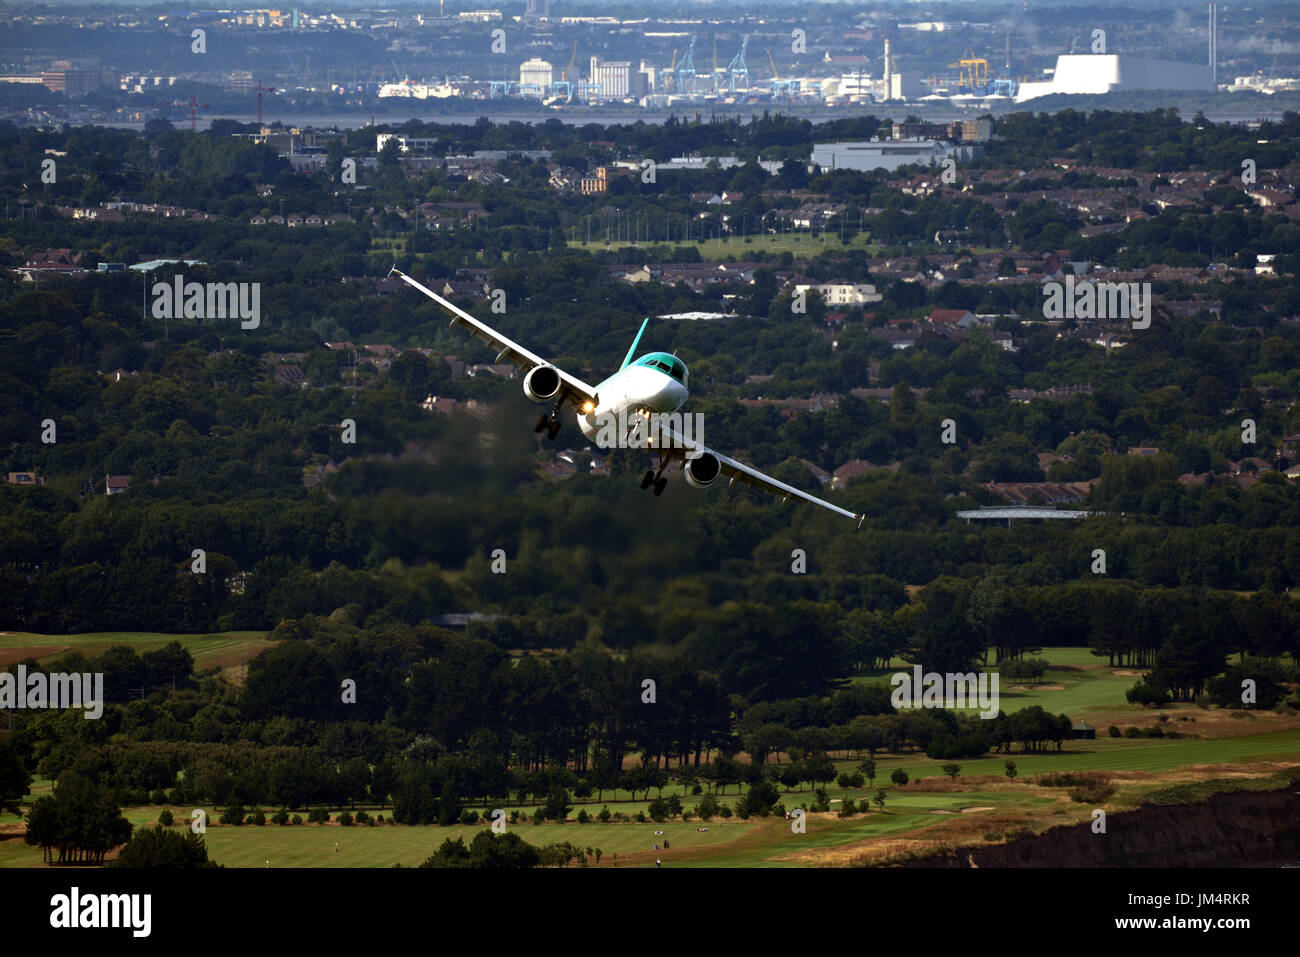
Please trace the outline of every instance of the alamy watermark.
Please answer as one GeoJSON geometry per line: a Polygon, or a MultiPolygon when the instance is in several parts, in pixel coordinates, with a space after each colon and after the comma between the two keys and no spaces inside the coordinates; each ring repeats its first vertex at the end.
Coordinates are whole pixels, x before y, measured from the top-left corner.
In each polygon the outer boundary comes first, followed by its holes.
{"type": "Polygon", "coordinates": [[[981,719],[994,719],[999,713],[999,675],[995,673],[922,673],[921,665],[915,665],[912,673],[900,672],[891,675],[890,682],[892,687],[891,702],[895,709],[948,708],[979,707],[981,719]]]}
{"type": "Polygon", "coordinates": [[[1043,318],[1048,319],[1104,319],[1132,321],[1132,329],[1145,329],[1150,326],[1152,298],[1151,283],[1095,282],[1087,281],[1076,283],[1074,275],[1066,275],[1064,283],[1055,281],[1043,283],[1043,318]]]}
{"type": "Polygon", "coordinates": [[[594,442],[601,448],[628,448],[641,449],[684,448],[693,449],[704,444],[704,422],[702,413],[641,413],[624,409],[617,412],[600,412],[593,416],[597,430],[594,442]]]}
{"type": "Polygon", "coordinates": [[[176,274],[171,282],[156,282],[152,288],[153,300],[152,315],[159,319],[221,319],[238,317],[241,321],[241,328],[246,330],[257,329],[260,324],[260,283],[227,282],[185,282],[182,275],[176,274]]]}
{"type": "Polygon", "coordinates": [[[151,932],[152,896],[148,893],[81,893],[79,886],[72,886],[68,894],[55,894],[50,899],[51,910],[49,921],[51,927],[57,929],[95,928],[100,929],[129,929],[136,938],[149,937],[151,932]]]}
{"type": "Polygon", "coordinates": [[[25,665],[19,664],[16,674],[9,672],[0,673],[0,709],[56,709],[85,708],[84,718],[88,720],[99,719],[103,713],[103,673],[46,673],[37,671],[29,675],[25,665]]]}

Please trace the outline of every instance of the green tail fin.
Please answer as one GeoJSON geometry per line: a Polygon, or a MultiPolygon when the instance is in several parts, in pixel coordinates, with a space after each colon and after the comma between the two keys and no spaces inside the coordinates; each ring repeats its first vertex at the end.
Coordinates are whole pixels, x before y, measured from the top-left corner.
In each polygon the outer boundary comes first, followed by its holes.
{"type": "Polygon", "coordinates": [[[631,363],[633,359],[638,345],[649,323],[649,317],[646,317],[620,368],[620,371],[631,363]]]}

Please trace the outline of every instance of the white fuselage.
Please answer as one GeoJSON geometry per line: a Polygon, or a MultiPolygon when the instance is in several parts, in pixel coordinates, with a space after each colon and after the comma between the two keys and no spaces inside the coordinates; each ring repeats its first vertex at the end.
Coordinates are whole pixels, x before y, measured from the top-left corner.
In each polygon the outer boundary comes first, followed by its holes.
{"type": "Polygon", "coordinates": [[[621,414],[632,420],[635,412],[668,413],[678,411],[689,395],[685,385],[659,370],[643,366],[627,366],[595,387],[600,402],[590,413],[578,412],[576,418],[580,429],[587,438],[594,441],[602,423],[621,414]]]}

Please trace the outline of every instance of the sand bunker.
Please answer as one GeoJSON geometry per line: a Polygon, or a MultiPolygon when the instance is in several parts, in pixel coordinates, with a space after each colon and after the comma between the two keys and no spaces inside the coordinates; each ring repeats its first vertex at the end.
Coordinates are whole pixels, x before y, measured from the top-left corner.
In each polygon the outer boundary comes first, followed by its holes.
{"type": "Polygon", "coordinates": [[[22,646],[11,648],[0,648],[0,667],[23,661],[29,658],[39,659],[68,650],[70,646],[62,645],[45,645],[43,646],[22,646]]]}

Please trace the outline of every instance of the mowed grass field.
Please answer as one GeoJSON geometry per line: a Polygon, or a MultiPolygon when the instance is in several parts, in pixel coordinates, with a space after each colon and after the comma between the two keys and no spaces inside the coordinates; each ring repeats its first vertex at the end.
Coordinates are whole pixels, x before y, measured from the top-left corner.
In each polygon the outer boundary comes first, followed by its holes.
{"type": "MultiPolygon", "coordinates": [[[[1061,752],[1008,753],[964,760],[955,784],[943,775],[940,762],[919,753],[877,753],[875,786],[886,789],[885,809],[842,819],[834,813],[808,815],[806,833],[796,834],[784,819],[647,822],[576,823],[580,808],[595,816],[603,805],[631,817],[649,807],[643,793],[605,792],[601,801],[576,802],[565,824],[519,822],[510,829],[535,846],[562,841],[603,850],[601,867],[675,866],[786,867],[848,862],[882,850],[916,847],[955,836],[996,839],[1009,830],[1085,821],[1091,806],[1071,803],[1062,789],[1036,786],[1030,779],[1048,771],[1112,771],[1121,790],[1105,807],[1116,810],[1132,806],[1144,791],[1206,777],[1261,776],[1285,765],[1300,767],[1300,718],[1271,712],[1237,713],[1185,705],[1153,710],[1128,704],[1123,693],[1138,679],[1131,669],[1115,668],[1081,648],[1047,648],[1039,654],[1052,665],[1039,683],[1018,689],[1009,680],[1000,683],[1000,707],[1008,712],[1034,704],[1096,725],[1098,738],[1065,741],[1061,752]],[[1160,715],[1168,717],[1163,726],[1185,738],[1111,738],[1107,725],[1150,727],[1160,715]],[[902,790],[890,784],[891,773],[904,769],[913,783],[902,790]],[[656,830],[664,831],[672,849],[655,851],[656,830]],[[1013,783],[1004,777],[1005,761],[1015,761],[1019,777],[1013,783]]],[[[486,824],[450,827],[302,825],[226,826],[210,823],[205,842],[214,861],[235,867],[343,867],[417,866],[448,837],[469,840],[486,824]]],[[[232,666],[270,646],[261,632],[190,636],[135,633],[110,633],[70,636],[0,634],[0,656],[15,649],[48,648],[40,657],[53,660],[75,647],[91,655],[122,642],[144,651],[177,639],[190,649],[200,666],[232,666]]],[[[23,844],[19,819],[0,814],[0,867],[41,866],[41,850],[23,844]]],[[[834,810],[847,798],[869,802],[876,788],[846,789],[828,786],[834,810]]],[[[856,677],[854,681],[887,683],[891,674],[912,667],[896,659],[885,669],[856,677]]],[[[132,807],[123,812],[137,827],[153,824],[160,807],[132,807]]],[[[814,801],[811,790],[780,791],[787,809],[814,801]]],[[[674,784],[663,789],[663,796],[678,795],[689,810],[700,800],[674,784]]],[[[497,805],[529,815],[536,808],[497,801],[488,808],[466,803],[482,813],[497,805]]],[[[860,759],[832,755],[839,771],[855,770],[860,759]]],[[[718,800],[734,806],[739,794],[733,784],[718,800]]],[[[174,808],[178,828],[189,820],[190,807],[174,808]]],[[[47,791],[48,781],[33,785],[34,797],[47,791]]],[[[208,807],[211,823],[219,811],[208,807]]]]}
{"type": "MultiPolygon", "coordinates": [[[[1131,708],[1124,695],[1138,679],[1134,669],[1111,667],[1106,659],[1094,656],[1087,648],[1056,647],[1044,649],[1033,657],[1045,659],[1050,666],[1040,681],[1029,683],[1018,682],[999,675],[999,696],[1001,709],[1008,713],[1037,704],[1053,714],[1066,713],[1076,720],[1096,724],[1091,718],[1131,708]]],[[[913,665],[895,657],[888,668],[856,675],[854,682],[890,684],[890,675],[901,672],[912,675],[913,665]]],[[[982,670],[992,673],[1000,669],[991,664],[982,670]]],[[[1133,708],[1134,715],[1142,714],[1141,709],[1133,708]]],[[[978,709],[970,708],[967,713],[975,713],[978,709]]],[[[1099,731],[1105,733],[1104,725],[1099,731]]]]}
{"type": "Polygon", "coordinates": [[[775,255],[787,250],[797,257],[816,256],[827,250],[843,251],[855,248],[867,249],[870,256],[879,255],[879,248],[871,245],[869,237],[865,232],[842,244],[837,233],[810,237],[805,233],[784,233],[779,236],[771,234],[765,236],[751,235],[747,243],[743,237],[732,237],[725,241],[721,239],[693,240],[686,242],[678,238],[666,243],[660,238],[633,242],[625,237],[615,242],[612,238],[607,246],[602,233],[598,239],[593,229],[593,237],[589,244],[585,239],[568,241],[569,248],[588,250],[621,249],[627,247],[658,248],[673,248],[692,246],[698,249],[702,260],[717,261],[732,257],[739,261],[746,261],[755,251],[762,250],[775,255]]]}
{"type": "Polygon", "coordinates": [[[110,632],[67,635],[46,635],[22,632],[0,632],[0,667],[31,657],[46,665],[73,651],[78,651],[88,656],[98,656],[114,645],[128,645],[140,654],[160,648],[172,641],[177,641],[194,656],[196,670],[218,667],[238,672],[241,665],[270,646],[264,631],[239,631],[197,635],[136,632],[110,632]]]}

